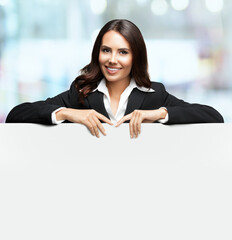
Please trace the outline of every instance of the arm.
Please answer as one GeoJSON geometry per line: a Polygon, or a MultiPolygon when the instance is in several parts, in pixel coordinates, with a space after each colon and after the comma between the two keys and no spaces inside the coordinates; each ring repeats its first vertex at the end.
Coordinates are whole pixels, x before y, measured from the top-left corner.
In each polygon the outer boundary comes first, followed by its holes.
{"type": "Polygon", "coordinates": [[[58,111],[57,110],[56,116],[56,120],[60,121],[67,120],[71,122],[78,123],[85,125],[90,131],[93,136],[100,137],[99,133],[99,129],[103,135],[106,135],[106,132],[100,120],[111,125],[113,125],[113,123],[107,118],[103,115],[92,109],[79,109],[65,108],[58,111]]]}
{"type": "Polygon", "coordinates": [[[37,123],[51,125],[52,123],[52,113],[56,110],[62,107],[69,108],[77,109],[79,108],[83,108],[78,102],[78,97],[79,99],[78,93],[73,82],[71,85],[69,90],[62,93],[52,98],[49,98],[44,101],[39,101],[31,103],[27,102],[19,105],[13,108],[8,115],[6,119],[7,124],[8,123],[37,123]]]}
{"type": "Polygon", "coordinates": [[[197,104],[196,103],[192,104],[186,102],[175,97],[167,92],[166,91],[163,85],[162,86],[162,96],[164,96],[164,103],[163,103],[167,110],[169,115],[169,120],[166,124],[177,124],[198,123],[222,123],[225,121],[224,120],[220,113],[213,108],[209,106],[205,105],[197,104]]]}
{"type": "Polygon", "coordinates": [[[66,91],[53,98],[48,98],[47,100],[43,101],[39,101],[31,103],[27,102],[28,103],[23,103],[13,108],[8,115],[6,119],[6,123],[37,123],[51,125],[52,121],[51,116],[52,112],[61,107],[68,107],[70,106],[70,102],[68,100],[70,95],[69,91],[66,91]]]}
{"type": "Polygon", "coordinates": [[[224,121],[222,116],[213,108],[209,106],[198,104],[191,104],[177,98],[166,92],[165,87],[160,83],[153,83],[153,88],[156,92],[147,97],[146,102],[144,100],[144,109],[155,109],[153,110],[135,110],[131,113],[125,116],[117,123],[116,127],[126,121],[130,120],[130,125],[129,123],[131,137],[137,137],[141,130],[141,122],[160,122],[166,124],[175,124],[198,123],[223,123],[224,121]],[[164,118],[168,115],[167,119],[164,118]]]}
{"type": "Polygon", "coordinates": [[[161,108],[153,110],[135,110],[131,113],[125,116],[117,122],[116,127],[120,126],[123,122],[130,120],[129,124],[130,136],[132,139],[134,136],[136,139],[141,132],[141,123],[152,123],[158,121],[162,122],[163,119],[165,124],[166,123],[166,119],[165,119],[168,114],[166,108],[161,107],[161,108]]]}
{"type": "Polygon", "coordinates": [[[111,125],[113,124],[108,118],[92,109],[82,109],[83,107],[78,102],[78,95],[73,83],[70,90],[62,93],[53,98],[49,98],[44,101],[40,101],[32,103],[24,103],[17,106],[11,110],[7,117],[6,122],[9,123],[37,123],[50,125],[53,124],[52,116],[55,115],[56,121],[64,121],[66,120],[70,122],[79,123],[85,125],[90,131],[93,135],[99,137],[99,129],[103,135],[106,135],[105,130],[102,125],[100,121],[101,120],[111,125]]]}

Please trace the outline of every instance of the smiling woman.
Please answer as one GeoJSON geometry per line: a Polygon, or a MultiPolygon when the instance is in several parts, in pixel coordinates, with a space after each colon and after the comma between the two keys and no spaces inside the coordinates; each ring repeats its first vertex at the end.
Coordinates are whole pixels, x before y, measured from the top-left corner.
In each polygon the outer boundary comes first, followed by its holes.
{"type": "Polygon", "coordinates": [[[114,31],[109,31],[103,36],[102,40],[102,44],[99,56],[99,62],[100,68],[103,74],[107,79],[110,82],[115,82],[120,85],[121,84],[127,85],[128,86],[130,82],[130,74],[132,66],[132,53],[130,49],[130,46],[126,39],[120,34],[114,31]]]}
{"type": "Polygon", "coordinates": [[[114,31],[109,31],[111,32],[106,33],[103,38],[102,41],[102,45],[101,50],[99,56],[99,61],[100,67],[102,72],[105,77],[107,76],[107,80],[110,81],[115,81],[120,82],[120,79],[122,82],[125,81],[129,84],[130,80],[130,74],[132,66],[132,54],[129,48],[129,43],[118,33],[114,31]],[[124,48],[120,48],[121,46],[125,46],[124,48]]]}
{"type": "Polygon", "coordinates": [[[147,52],[143,37],[138,27],[128,20],[118,19],[109,22],[102,28],[97,37],[93,48],[91,62],[81,70],[81,75],[77,77],[71,86],[69,91],[64,92],[55,97],[42,101],[31,103],[24,103],[15,107],[8,115],[6,122],[17,122],[51,124],[58,124],[64,122],[71,122],[83,124],[88,128],[93,135],[99,137],[99,130],[103,135],[107,135],[101,122],[104,122],[117,127],[121,124],[129,121],[130,138],[137,137],[141,131],[141,123],[146,122],[148,123],[157,122],[168,124],[201,123],[223,123],[223,118],[214,108],[204,105],[187,103],[169,94],[161,83],[151,82],[149,76],[148,71],[147,52]]]}
{"type": "Polygon", "coordinates": [[[132,54],[129,43],[127,41],[121,34],[112,30],[108,32],[103,36],[101,49],[99,55],[99,62],[100,68],[107,81],[106,84],[109,92],[111,109],[113,113],[113,116],[115,116],[117,112],[118,106],[120,101],[120,97],[124,90],[129,86],[130,82],[130,74],[132,66],[132,54]]]}

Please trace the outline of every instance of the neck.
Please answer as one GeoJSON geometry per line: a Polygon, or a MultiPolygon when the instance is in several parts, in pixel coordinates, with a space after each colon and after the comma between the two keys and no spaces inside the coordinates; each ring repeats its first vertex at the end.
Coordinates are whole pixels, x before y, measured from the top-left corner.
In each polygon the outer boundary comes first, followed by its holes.
{"type": "Polygon", "coordinates": [[[110,82],[106,80],[106,86],[107,86],[110,97],[114,96],[116,97],[120,97],[124,90],[128,87],[130,83],[130,79],[126,80],[113,82],[110,82]]]}

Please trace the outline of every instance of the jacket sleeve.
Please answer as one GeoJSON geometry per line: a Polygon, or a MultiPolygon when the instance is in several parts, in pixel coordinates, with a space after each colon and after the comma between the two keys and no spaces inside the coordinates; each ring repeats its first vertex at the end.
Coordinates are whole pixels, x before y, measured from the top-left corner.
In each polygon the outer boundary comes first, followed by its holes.
{"type": "Polygon", "coordinates": [[[166,107],[168,111],[169,116],[169,120],[166,124],[175,124],[196,123],[222,123],[225,121],[224,120],[220,113],[210,106],[198,104],[195,103],[191,104],[177,98],[166,91],[164,86],[162,85],[163,90],[162,88],[164,99],[164,107],[166,107]]]}
{"type": "Polygon", "coordinates": [[[30,102],[23,103],[13,108],[9,113],[6,119],[6,123],[38,123],[42,124],[51,125],[52,121],[51,116],[52,112],[61,107],[73,107],[72,104],[72,98],[76,97],[75,101],[77,102],[78,101],[77,96],[76,90],[73,88],[75,88],[73,83],[69,90],[58,95],[52,98],[49,98],[44,101],[30,102]]]}

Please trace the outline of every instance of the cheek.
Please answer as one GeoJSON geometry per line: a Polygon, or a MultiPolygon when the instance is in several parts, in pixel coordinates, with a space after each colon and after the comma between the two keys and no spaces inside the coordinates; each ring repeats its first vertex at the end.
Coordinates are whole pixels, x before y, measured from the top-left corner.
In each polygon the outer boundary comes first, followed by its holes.
{"type": "Polygon", "coordinates": [[[106,61],[106,56],[104,56],[104,55],[100,53],[99,56],[99,62],[100,64],[104,64],[106,61]]]}
{"type": "Polygon", "coordinates": [[[121,60],[121,64],[125,67],[130,68],[132,67],[132,57],[127,57],[129,58],[125,58],[121,60]]]}

